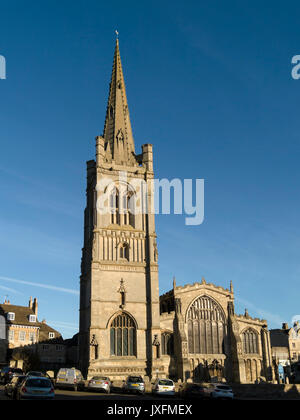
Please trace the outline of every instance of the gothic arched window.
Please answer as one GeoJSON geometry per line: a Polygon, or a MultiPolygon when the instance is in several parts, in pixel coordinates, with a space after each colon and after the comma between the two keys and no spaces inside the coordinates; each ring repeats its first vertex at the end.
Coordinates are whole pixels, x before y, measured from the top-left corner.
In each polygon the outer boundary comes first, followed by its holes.
{"type": "Polygon", "coordinates": [[[134,207],[133,209],[134,203],[134,194],[131,192],[127,191],[123,196],[123,205],[124,221],[124,225],[130,225],[135,228],[134,223],[135,222],[134,215],[134,207]]]}
{"type": "Polygon", "coordinates": [[[135,211],[134,209],[135,205],[134,196],[133,192],[128,191],[127,189],[124,191],[115,187],[112,191],[110,195],[110,203],[111,223],[121,225],[130,225],[135,228],[135,219],[134,215],[135,211]]]}
{"type": "Polygon", "coordinates": [[[120,203],[119,196],[119,192],[117,188],[114,188],[111,193],[110,197],[111,221],[112,224],[120,224],[120,216],[119,201],[120,203]]]}
{"type": "Polygon", "coordinates": [[[126,243],[124,243],[120,245],[119,250],[119,258],[122,259],[127,259],[129,262],[129,245],[126,243]]]}
{"type": "Polygon", "coordinates": [[[119,315],[112,321],[110,329],[110,350],[111,356],[117,356],[121,357],[126,356],[136,356],[136,329],[135,324],[132,318],[127,314],[123,313],[119,315]]]}
{"type": "Polygon", "coordinates": [[[173,355],[174,353],[174,338],[172,333],[164,332],[166,333],[162,333],[161,340],[161,350],[163,355],[173,355]]]}
{"type": "Polygon", "coordinates": [[[211,298],[207,296],[201,296],[193,302],[188,311],[187,315],[188,331],[189,353],[196,354],[224,354],[225,350],[224,345],[226,337],[226,326],[224,313],[220,305],[211,298]]]}
{"type": "Polygon", "coordinates": [[[243,340],[243,350],[245,354],[257,354],[258,352],[258,335],[255,331],[250,328],[251,329],[246,330],[242,335],[243,340]]]}

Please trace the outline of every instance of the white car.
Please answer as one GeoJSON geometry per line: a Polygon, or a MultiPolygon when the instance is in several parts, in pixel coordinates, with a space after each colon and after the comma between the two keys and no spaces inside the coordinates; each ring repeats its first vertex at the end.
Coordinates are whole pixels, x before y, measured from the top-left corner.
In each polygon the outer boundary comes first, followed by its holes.
{"type": "Polygon", "coordinates": [[[215,385],[214,386],[214,390],[210,393],[211,398],[218,399],[234,399],[234,395],[231,387],[227,385],[223,384],[217,384],[215,385]]]}
{"type": "Polygon", "coordinates": [[[157,379],[154,383],[152,389],[152,393],[157,395],[174,396],[175,394],[175,385],[173,381],[169,379],[157,379]]]}

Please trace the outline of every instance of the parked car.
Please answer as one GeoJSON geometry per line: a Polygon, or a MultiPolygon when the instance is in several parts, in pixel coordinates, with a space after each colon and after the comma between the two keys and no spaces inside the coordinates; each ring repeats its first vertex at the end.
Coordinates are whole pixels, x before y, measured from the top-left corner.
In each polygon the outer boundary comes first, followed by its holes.
{"type": "Polygon", "coordinates": [[[54,388],[52,382],[48,378],[40,377],[36,377],[30,376],[26,377],[25,381],[18,387],[16,395],[16,400],[29,399],[53,399],[55,396],[54,388]]]}
{"type": "Polygon", "coordinates": [[[46,377],[48,376],[44,374],[44,373],[36,371],[30,371],[26,373],[26,376],[42,377],[46,377]]]}
{"type": "Polygon", "coordinates": [[[95,376],[88,382],[87,389],[90,391],[103,391],[108,394],[109,394],[112,386],[110,379],[111,378],[105,377],[95,376]]]}
{"type": "Polygon", "coordinates": [[[126,380],[123,384],[123,392],[133,393],[137,393],[144,394],[145,392],[145,384],[143,379],[139,376],[128,376],[126,380]]]}
{"type": "Polygon", "coordinates": [[[79,390],[83,390],[85,387],[85,382],[83,377],[80,371],[74,368],[69,369],[65,368],[61,368],[58,373],[56,379],[56,388],[70,388],[74,390],[75,391],[79,390]]]}
{"type": "Polygon", "coordinates": [[[14,376],[9,383],[6,384],[4,391],[7,396],[13,399],[16,399],[16,396],[18,391],[18,387],[22,385],[22,384],[26,378],[25,374],[20,376],[14,376]]]}
{"type": "Polygon", "coordinates": [[[213,384],[190,383],[184,383],[181,387],[179,391],[179,394],[181,398],[194,399],[205,399],[210,397],[212,392],[215,388],[213,384]]]}
{"type": "Polygon", "coordinates": [[[218,399],[234,399],[234,395],[231,387],[227,385],[221,384],[216,384],[214,385],[214,389],[211,393],[211,398],[218,399]]]}
{"type": "Polygon", "coordinates": [[[152,393],[156,395],[173,396],[175,396],[175,385],[173,381],[169,379],[159,379],[158,377],[154,383],[152,389],[152,393]]]}
{"type": "Polygon", "coordinates": [[[1,383],[5,385],[10,382],[13,376],[18,376],[23,375],[23,371],[20,369],[18,368],[6,367],[2,369],[1,374],[1,383]]]}

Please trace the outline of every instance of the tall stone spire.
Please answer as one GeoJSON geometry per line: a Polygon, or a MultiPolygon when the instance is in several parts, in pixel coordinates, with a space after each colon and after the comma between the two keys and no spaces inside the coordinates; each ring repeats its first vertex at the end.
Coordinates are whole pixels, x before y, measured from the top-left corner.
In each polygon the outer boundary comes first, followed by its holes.
{"type": "Polygon", "coordinates": [[[119,41],[117,38],[116,43],[111,80],[103,136],[105,141],[105,149],[107,158],[111,157],[117,164],[130,165],[135,164],[135,153],[134,142],[131,125],[128,106],[124,79],[119,48],[119,41]]]}

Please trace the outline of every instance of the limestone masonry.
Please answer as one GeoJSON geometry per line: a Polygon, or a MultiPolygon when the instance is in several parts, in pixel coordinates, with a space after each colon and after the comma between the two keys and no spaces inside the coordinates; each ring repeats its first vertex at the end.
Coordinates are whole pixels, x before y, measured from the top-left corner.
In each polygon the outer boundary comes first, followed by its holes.
{"type": "Polygon", "coordinates": [[[81,372],[89,377],[98,374],[109,376],[112,380],[123,379],[128,375],[135,374],[150,378],[158,376],[184,380],[191,378],[198,381],[213,378],[241,383],[251,383],[262,377],[269,381],[273,379],[270,338],[266,320],[252,319],[247,312],[241,316],[235,314],[233,285],[227,290],[204,281],[183,287],[177,286],[174,278],[172,290],[160,297],[159,293],[157,241],[154,214],[133,214],[129,211],[119,211],[139,189],[132,188],[133,180],[142,180],[149,186],[145,206],[151,208],[153,201],[153,193],[149,185],[154,177],[152,144],[143,145],[141,154],[136,155],[131,126],[118,40],[116,44],[103,137],[96,138],[96,160],[87,162],[87,179],[84,239],[80,285],[80,315],[79,356],[81,372]],[[112,211],[101,215],[95,210],[99,192],[96,187],[106,176],[114,182],[108,205],[112,211]],[[127,181],[120,181],[120,172],[127,172],[127,181]]]}

